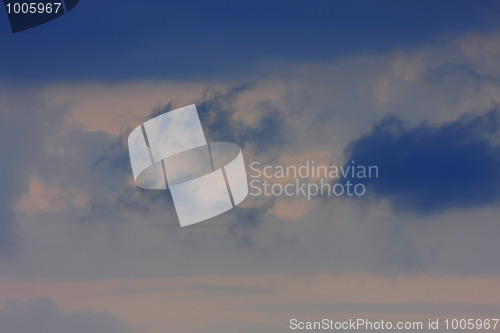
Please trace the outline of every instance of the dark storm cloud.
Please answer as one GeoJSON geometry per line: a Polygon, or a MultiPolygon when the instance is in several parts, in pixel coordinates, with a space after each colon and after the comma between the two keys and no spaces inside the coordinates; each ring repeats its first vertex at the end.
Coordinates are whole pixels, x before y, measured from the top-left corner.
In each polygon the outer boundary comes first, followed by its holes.
{"type": "Polygon", "coordinates": [[[500,110],[496,108],[486,113],[467,115],[453,122],[447,123],[439,127],[434,127],[424,123],[416,127],[409,127],[397,117],[389,117],[376,124],[372,132],[353,142],[348,149],[349,160],[360,164],[379,166],[380,178],[368,181],[368,187],[377,197],[389,199],[396,210],[426,214],[435,213],[454,208],[475,207],[496,203],[500,197],[500,110]]]}

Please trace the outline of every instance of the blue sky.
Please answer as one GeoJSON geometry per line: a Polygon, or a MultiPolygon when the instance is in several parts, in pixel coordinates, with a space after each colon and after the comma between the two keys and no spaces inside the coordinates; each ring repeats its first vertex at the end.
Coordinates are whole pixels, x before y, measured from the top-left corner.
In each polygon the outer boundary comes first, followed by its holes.
{"type": "Polygon", "coordinates": [[[0,54],[0,61],[6,65],[2,70],[2,78],[17,81],[21,79],[58,80],[92,79],[113,80],[140,78],[213,79],[255,77],[255,68],[266,67],[266,71],[278,71],[282,61],[324,61],[333,57],[347,57],[354,54],[382,52],[393,49],[411,49],[426,43],[439,43],[441,39],[467,32],[482,32],[494,29],[499,25],[496,14],[500,9],[497,1],[483,1],[479,4],[469,1],[351,1],[347,2],[326,0],[273,2],[265,1],[149,1],[139,3],[135,1],[103,1],[87,0],[80,3],[77,10],[47,24],[14,35],[10,34],[6,14],[2,12],[1,41],[10,51],[0,54]],[[34,51],[37,55],[36,62],[31,58],[34,51]]]}

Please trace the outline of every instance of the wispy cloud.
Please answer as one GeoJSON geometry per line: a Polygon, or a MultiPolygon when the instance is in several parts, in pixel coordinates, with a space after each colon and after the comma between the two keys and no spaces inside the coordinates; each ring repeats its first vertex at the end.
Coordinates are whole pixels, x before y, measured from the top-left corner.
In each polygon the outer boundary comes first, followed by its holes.
{"type": "Polygon", "coordinates": [[[183,276],[174,278],[98,280],[75,282],[61,282],[39,281],[23,282],[8,280],[1,280],[0,304],[4,306],[15,300],[29,305],[7,309],[8,314],[31,314],[30,325],[36,323],[39,315],[46,314],[46,325],[53,325],[61,322],[73,323],[77,326],[107,328],[106,332],[115,332],[116,327],[126,329],[125,324],[139,332],[160,332],[168,329],[185,332],[233,332],[240,327],[266,327],[266,332],[282,332],[287,329],[290,318],[305,320],[364,318],[375,320],[424,320],[449,316],[459,316],[465,312],[469,315],[492,316],[500,307],[498,291],[500,282],[498,278],[486,278],[473,276],[435,275],[424,274],[395,276],[376,275],[360,273],[335,275],[318,273],[299,276],[264,274],[235,275],[231,276],[219,275],[183,276]],[[48,300],[74,314],[64,315],[60,313],[47,301],[32,301],[40,298],[48,300]]]}

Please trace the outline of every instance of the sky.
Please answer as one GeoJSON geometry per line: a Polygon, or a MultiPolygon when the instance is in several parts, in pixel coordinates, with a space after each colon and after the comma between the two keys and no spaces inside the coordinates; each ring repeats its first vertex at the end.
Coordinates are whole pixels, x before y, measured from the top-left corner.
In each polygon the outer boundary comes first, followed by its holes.
{"type": "Polygon", "coordinates": [[[287,1],[110,1],[83,0],[70,12],[41,26],[12,34],[5,11],[0,9],[0,206],[0,332],[124,332],[129,333],[192,332],[287,332],[292,317],[304,321],[357,318],[398,321],[455,318],[494,318],[500,311],[500,232],[498,218],[500,211],[500,5],[495,1],[287,1]],[[208,141],[228,141],[240,145],[249,175],[252,161],[267,165],[301,165],[310,160],[320,163],[378,165],[379,177],[366,180],[366,196],[332,196],[296,197],[248,196],[238,207],[193,227],[180,228],[169,191],[142,190],[134,185],[126,138],[133,129],[154,116],[195,103],[208,141]]]}

